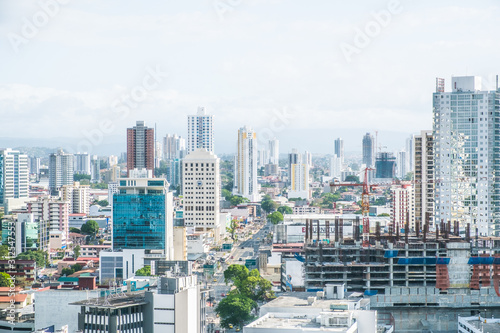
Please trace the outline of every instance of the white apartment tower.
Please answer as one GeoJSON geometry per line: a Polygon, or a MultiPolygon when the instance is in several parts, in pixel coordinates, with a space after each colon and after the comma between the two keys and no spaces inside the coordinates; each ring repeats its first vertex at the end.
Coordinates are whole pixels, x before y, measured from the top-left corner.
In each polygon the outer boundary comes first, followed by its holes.
{"type": "Polygon", "coordinates": [[[238,133],[237,153],[235,161],[235,176],[233,194],[242,196],[252,201],[258,201],[259,197],[258,193],[257,176],[257,141],[256,132],[248,127],[239,128],[238,133]]]}
{"type": "Polygon", "coordinates": [[[213,115],[207,115],[204,107],[199,107],[196,115],[192,115],[188,116],[188,142],[187,153],[190,153],[194,151],[198,148],[203,148],[210,152],[214,152],[213,122],[213,115]]]}
{"type": "Polygon", "coordinates": [[[27,204],[28,212],[29,213],[34,215],[34,220],[39,222],[41,227],[47,224],[49,231],[61,231],[63,234],[65,239],[67,240],[69,235],[69,202],[58,199],[50,198],[44,197],[46,198],[40,198],[36,201],[30,202],[27,204]]]}
{"type": "Polygon", "coordinates": [[[470,223],[473,234],[477,227],[480,236],[498,236],[500,232],[499,214],[500,208],[500,154],[497,150],[500,142],[500,138],[496,133],[500,115],[500,95],[498,91],[481,91],[481,77],[465,76],[463,77],[452,77],[452,92],[444,92],[444,79],[437,79],[436,91],[433,95],[433,130],[434,144],[436,197],[435,204],[435,223],[459,221],[461,228],[470,223]]]}
{"type": "Polygon", "coordinates": [[[420,135],[415,135],[412,140],[414,145],[412,150],[414,153],[413,162],[414,160],[414,178],[415,200],[415,217],[417,221],[419,221],[422,227],[428,219],[430,229],[434,229],[434,196],[435,192],[434,187],[434,164],[433,141],[432,131],[421,131],[420,135]]]}
{"type": "Polygon", "coordinates": [[[291,188],[288,194],[288,198],[300,198],[310,200],[309,179],[309,165],[306,163],[301,163],[297,164],[291,164],[291,188]]]}
{"type": "Polygon", "coordinates": [[[269,164],[274,164],[279,165],[279,140],[275,138],[271,139],[273,140],[269,140],[269,164]]]}
{"type": "Polygon", "coordinates": [[[71,185],[65,185],[61,187],[61,197],[63,201],[67,201],[69,204],[69,213],[80,213],[89,214],[90,204],[91,200],[89,190],[90,192],[90,185],[82,185],[81,186],[79,182],[75,182],[71,185]]]}
{"type": "Polygon", "coordinates": [[[219,217],[220,207],[220,174],[219,169],[220,159],[214,154],[203,149],[198,149],[184,157],[182,164],[182,189],[184,205],[184,216],[185,226],[194,228],[195,232],[212,232],[216,242],[220,239],[221,234],[225,234],[225,226],[221,226],[219,217]]]}
{"type": "Polygon", "coordinates": [[[8,149],[0,149],[0,204],[5,204],[10,199],[20,199],[29,197],[29,174],[28,159],[27,155],[22,154],[18,151],[7,148],[8,149]]]}
{"type": "Polygon", "coordinates": [[[64,185],[69,185],[73,184],[74,164],[74,158],[73,154],[65,153],[62,149],[58,149],[57,153],[53,153],[49,155],[49,188],[52,195],[57,195],[59,188],[64,185]]]}
{"type": "Polygon", "coordinates": [[[338,156],[341,159],[341,163],[344,164],[344,143],[342,138],[337,138],[334,142],[334,154],[338,156]]]}
{"type": "Polygon", "coordinates": [[[414,201],[414,191],[413,186],[409,183],[404,183],[404,182],[400,185],[395,185],[391,187],[392,197],[391,220],[395,229],[393,230],[404,228],[408,219],[408,221],[410,230],[414,230],[415,226],[414,201]]]}
{"type": "Polygon", "coordinates": [[[163,159],[167,161],[176,159],[183,158],[186,148],[186,144],[185,139],[181,137],[176,134],[171,135],[167,134],[163,140],[163,159]]]}
{"type": "Polygon", "coordinates": [[[74,173],[81,174],[90,175],[91,173],[91,163],[90,156],[88,153],[84,152],[85,153],[76,153],[74,156],[74,173]]]}
{"type": "Polygon", "coordinates": [[[331,177],[341,179],[342,171],[342,164],[340,159],[337,155],[333,155],[333,156],[330,160],[330,175],[331,177]]]}

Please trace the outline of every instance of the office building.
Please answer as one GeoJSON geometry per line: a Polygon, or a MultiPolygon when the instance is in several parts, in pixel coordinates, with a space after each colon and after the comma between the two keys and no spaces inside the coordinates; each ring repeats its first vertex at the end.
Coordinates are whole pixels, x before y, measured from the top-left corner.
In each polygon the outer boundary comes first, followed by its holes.
{"type": "Polygon", "coordinates": [[[38,176],[37,177],[37,178],[39,177],[41,164],[41,159],[38,157],[31,157],[29,158],[30,174],[38,176]]]}
{"type": "MultiPolygon", "coordinates": [[[[175,188],[176,188],[182,184],[182,160],[180,159],[173,159],[168,162],[167,177],[169,184],[175,188]]],[[[177,193],[178,196],[181,193],[177,193]]]]}
{"type": "Polygon", "coordinates": [[[34,218],[39,224],[39,231],[41,240],[39,245],[43,248],[48,247],[48,242],[46,245],[45,240],[49,238],[48,234],[52,231],[61,231],[65,240],[69,239],[69,202],[57,199],[44,197],[46,198],[39,198],[35,201],[27,203],[28,213],[33,214],[34,218]]]}
{"type": "Polygon", "coordinates": [[[51,195],[58,195],[58,191],[61,187],[65,185],[69,185],[73,184],[74,168],[74,158],[73,154],[65,153],[62,149],[58,149],[57,153],[53,153],[49,155],[49,187],[51,195]]]}
{"type": "Polygon", "coordinates": [[[34,219],[33,214],[24,214],[18,214],[14,216],[5,216],[2,220],[2,244],[9,244],[10,250],[17,255],[28,250],[36,250],[40,249],[39,245],[38,224],[34,219]]]}
{"type": "Polygon", "coordinates": [[[184,157],[186,148],[186,143],[185,139],[180,136],[176,134],[171,135],[167,134],[163,140],[163,159],[167,161],[175,159],[179,159],[184,157]]]}
{"type": "Polygon", "coordinates": [[[412,134],[412,136],[406,139],[406,145],[405,150],[407,153],[407,157],[408,169],[409,173],[410,171],[414,171],[414,155],[415,157],[414,150],[414,137],[412,134]]]}
{"type": "Polygon", "coordinates": [[[408,223],[410,230],[415,230],[414,198],[414,189],[410,182],[404,182],[399,185],[395,185],[391,186],[391,192],[392,198],[391,205],[391,220],[396,229],[404,229],[407,223],[408,223]]]}
{"type": "Polygon", "coordinates": [[[114,281],[122,282],[135,276],[136,271],[145,265],[145,249],[123,249],[116,251],[99,251],[99,263],[100,267],[99,274],[99,281],[103,284],[108,284],[114,281]]]}
{"type": "Polygon", "coordinates": [[[362,142],[362,152],[363,158],[362,163],[366,165],[366,167],[372,167],[374,166],[375,158],[375,144],[374,137],[370,133],[366,133],[363,137],[362,142]]]}
{"type": "Polygon", "coordinates": [[[91,162],[90,155],[87,153],[79,153],[79,152],[74,155],[74,173],[79,174],[91,175],[91,162]]]}
{"type": "Polygon", "coordinates": [[[392,180],[395,176],[396,164],[396,159],[391,152],[385,152],[378,153],[376,158],[375,167],[376,171],[375,178],[382,179],[392,180]]]}
{"type": "Polygon", "coordinates": [[[210,152],[214,152],[213,120],[214,116],[212,115],[208,115],[204,107],[199,107],[196,115],[192,115],[188,116],[188,142],[187,152],[188,154],[194,151],[198,148],[203,148],[210,152]]]}
{"type": "Polygon", "coordinates": [[[435,181],[435,215],[436,221],[452,222],[458,221],[463,228],[470,224],[471,230],[478,228],[479,235],[488,236],[500,236],[500,155],[498,148],[500,139],[497,132],[498,120],[500,116],[500,94],[496,91],[487,91],[481,90],[481,77],[466,76],[464,77],[452,77],[452,92],[444,92],[444,80],[438,78],[433,100],[434,127],[433,125],[435,181]]]}
{"type": "Polygon", "coordinates": [[[302,163],[302,157],[300,153],[298,153],[297,149],[292,149],[292,152],[288,154],[288,184],[291,184],[292,170],[292,165],[302,163]]]}
{"type": "Polygon", "coordinates": [[[220,160],[216,155],[203,149],[198,149],[184,157],[182,164],[182,189],[184,205],[184,220],[185,226],[194,228],[195,232],[211,232],[217,243],[225,233],[225,226],[221,226],[219,217],[220,207],[220,173],[219,168],[220,160]]]}
{"type": "Polygon", "coordinates": [[[403,150],[404,151],[400,151],[397,153],[396,164],[396,177],[400,179],[404,179],[407,175],[410,170],[409,167],[408,152],[403,150]]]}
{"type": "Polygon", "coordinates": [[[90,185],[82,185],[78,182],[75,182],[71,185],[65,185],[61,187],[61,196],[62,200],[69,203],[69,213],[78,213],[89,214],[90,205],[91,199],[89,191],[90,191],[90,185]]]}
{"type": "Polygon", "coordinates": [[[29,180],[28,157],[18,151],[7,148],[8,149],[0,149],[0,205],[6,204],[8,200],[23,200],[29,198],[29,180]]]}
{"type": "Polygon", "coordinates": [[[269,140],[269,164],[274,164],[279,165],[279,140],[275,138],[271,139],[273,140],[269,140]]]}
{"type": "Polygon", "coordinates": [[[108,167],[110,167],[114,166],[118,164],[118,157],[114,155],[110,155],[109,157],[108,155],[108,167]]]}
{"type": "Polygon", "coordinates": [[[267,149],[263,148],[259,149],[258,148],[257,159],[257,165],[258,169],[259,169],[263,168],[269,159],[269,153],[267,149]]]}
{"type": "Polygon", "coordinates": [[[341,179],[342,171],[342,164],[340,158],[336,155],[334,155],[330,160],[330,175],[331,177],[341,179]]]}
{"type": "Polygon", "coordinates": [[[434,229],[434,195],[435,191],[434,186],[434,155],[432,131],[421,131],[420,135],[415,135],[412,140],[414,144],[414,165],[415,163],[414,174],[415,202],[415,219],[420,222],[420,225],[424,225],[425,222],[429,223],[429,228],[434,229]]]}
{"type": "Polygon", "coordinates": [[[162,259],[168,259],[173,258],[173,198],[172,193],[168,191],[168,184],[165,179],[145,178],[126,178],[119,181],[118,193],[113,194],[113,250],[128,249],[136,249],[157,250],[162,252],[162,259]]]}
{"type": "Polygon", "coordinates": [[[334,142],[334,154],[338,156],[340,159],[343,166],[344,163],[344,143],[342,138],[337,138],[334,142]]]}
{"type": "Polygon", "coordinates": [[[97,155],[92,155],[91,162],[91,182],[95,183],[99,183],[101,181],[100,170],[100,160],[97,155]]]}
{"type": "Polygon", "coordinates": [[[154,170],[155,157],[154,130],[155,129],[146,127],[144,121],[137,121],[136,126],[127,129],[127,171],[129,172],[134,169],[146,169],[152,171],[154,170]]]}
{"type": "Polygon", "coordinates": [[[308,200],[310,199],[309,180],[309,165],[306,163],[302,163],[298,164],[291,164],[291,187],[288,193],[288,198],[300,198],[308,200]]]}
{"type": "Polygon", "coordinates": [[[248,127],[239,128],[238,133],[237,153],[235,162],[234,185],[233,194],[242,196],[252,201],[258,201],[259,197],[257,183],[257,139],[256,132],[248,127]]]}

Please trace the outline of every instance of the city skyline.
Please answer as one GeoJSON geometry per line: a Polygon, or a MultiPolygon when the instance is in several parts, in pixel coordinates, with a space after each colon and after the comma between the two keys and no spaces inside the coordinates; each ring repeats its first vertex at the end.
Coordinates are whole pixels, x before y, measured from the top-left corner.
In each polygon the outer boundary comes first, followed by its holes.
{"type": "Polygon", "coordinates": [[[185,117],[202,105],[216,117],[214,128],[217,154],[236,153],[230,140],[239,127],[249,124],[265,140],[275,137],[281,141],[281,151],[285,152],[294,147],[316,153],[331,153],[330,143],[316,138],[345,138],[345,151],[361,151],[360,137],[365,133],[379,131],[379,141],[394,152],[404,146],[404,138],[432,127],[432,102],[429,97],[433,90],[435,77],[449,78],[453,75],[480,75],[493,85],[496,69],[493,63],[499,50],[491,36],[499,6],[491,0],[478,5],[445,1],[438,4],[385,1],[344,4],[340,12],[336,3],[323,2],[312,9],[296,2],[264,1],[237,3],[222,13],[213,3],[193,4],[158,4],[146,8],[127,3],[112,2],[98,6],[93,3],[67,3],[31,36],[23,35],[23,24],[43,9],[37,4],[2,3],[2,11],[11,13],[0,25],[8,46],[0,51],[3,57],[0,102],[2,117],[12,125],[2,131],[0,146],[13,146],[12,141],[26,142],[27,137],[41,141],[66,143],[68,152],[87,151],[92,154],[108,154],[124,151],[124,143],[120,139],[125,128],[139,118],[157,126],[159,137],[171,132],[186,137],[185,117]],[[363,30],[374,28],[363,45],[363,30]],[[93,136],[94,141],[88,150],[82,142],[93,136]],[[292,142],[297,132],[305,138],[300,142],[292,142]],[[145,91],[145,95],[130,101],[130,96],[145,91]],[[458,33],[454,22],[458,22],[465,33],[458,33]],[[467,60],[476,58],[477,53],[483,55],[480,62],[467,60]],[[460,48],[461,58],[453,57],[460,48]],[[204,57],[199,56],[199,49],[204,49],[204,57]],[[106,121],[103,131],[100,121],[106,121]]]}

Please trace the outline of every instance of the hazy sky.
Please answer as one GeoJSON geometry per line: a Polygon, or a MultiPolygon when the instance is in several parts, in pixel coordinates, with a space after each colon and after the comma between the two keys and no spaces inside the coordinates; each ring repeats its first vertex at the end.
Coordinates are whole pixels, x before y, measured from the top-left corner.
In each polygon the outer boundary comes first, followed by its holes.
{"type": "Polygon", "coordinates": [[[125,151],[125,129],[134,125],[136,120],[145,120],[148,125],[157,124],[159,138],[168,133],[187,134],[187,115],[196,113],[197,107],[202,106],[215,115],[216,153],[235,152],[237,129],[245,125],[252,126],[263,139],[273,135],[280,139],[282,154],[294,147],[319,153],[332,153],[334,138],[344,136],[346,150],[361,150],[361,136],[366,132],[379,131],[379,142],[390,149],[398,149],[404,146],[404,138],[423,129],[432,129],[431,97],[435,87],[435,77],[445,77],[448,91],[451,75],[480,75],[489,83],[498,72],[500,12],[498,1],[351,1],[318,0],[314,1],[244,0],[157,1],[100,0],[0,0],[0,104],[1,138],[61,138],[61,145],[70,142],[75,149],[102,152],[102,147],[112,142],[118,151],[125,151]]]}

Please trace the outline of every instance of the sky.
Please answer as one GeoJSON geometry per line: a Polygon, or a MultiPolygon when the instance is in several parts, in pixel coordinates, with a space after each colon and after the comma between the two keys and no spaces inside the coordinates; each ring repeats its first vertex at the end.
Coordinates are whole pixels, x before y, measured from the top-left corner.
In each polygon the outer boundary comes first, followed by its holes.
{"type": "Polygon", "coordinates": [[[362,135],[377,132],[380,149],[396,151],[403,148],[407,137],[422,130],[432,129],[432,94],[435,90],[435,77],[446,78],[446,90],[450,90],[451,76],[476,75],[483,77],[483,89],[493,89],[500,51],[497,34],[500,23],[500,3],[496,1],[439,1],[376,0],[356,1],[318,0],[311,2],[292,0],[201,0],[197,1],[61,0],[0,0],[0,145],[62,146],[71,151],[87,151],[97,154],[117,154],[125,150],[126,129],[140,119],[150,126],[156,125],[158,139],[169,133],[187,137],[187,115],[195,114],[199,105],[215,116],[215,152],[219,154],[234,153],[236,149],[237,129],[246,125],[256,130],[261,145],[274,136],[280,140],[280,153],[286,153],[293,148],[322,154],[333,153],[333,140],[338,137],[343,137],[346,151],[361,151],[362,135]]]}

